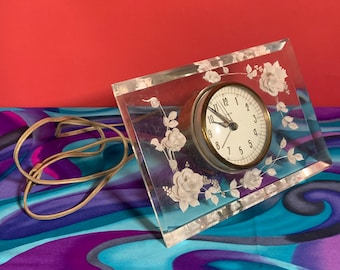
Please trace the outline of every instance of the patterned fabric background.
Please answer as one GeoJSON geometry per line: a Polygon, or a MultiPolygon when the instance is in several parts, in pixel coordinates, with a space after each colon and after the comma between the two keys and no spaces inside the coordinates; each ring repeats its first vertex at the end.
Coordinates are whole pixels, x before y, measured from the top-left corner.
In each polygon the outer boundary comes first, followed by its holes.
{"type": "MultiPolygon", "coordinates": [[[[0,110],[0,269],[61,269],[263,269],[333,269],[340,264],[340,168],[340,108],[318,108],[316,112],[333,160],[333,166],[325,172],[317,175],[305,182],[209,229],[192,238],[170,248],[165,247],[160,236],[155,218],[135,159],[129,162],[86,207],[75,213],[59,219],[48,221],[35,220],[26,215],[22,208],[22,197],[25,181],[13,162],[13,150],[20,135],[31,125],[40,119],[50,116],[73,115],[110,123],[122,122],[117,108],[88,108],[18,109],[11,108],[0,110]]],[[[36,213],[52,213],[71,207],[82,199],[93,186],[93,182],[53,187],[35,187],[29,198],[29,205],[36,213]]],[[[117,162],[120,157],[121,147],[113,143],[101,155],[94,158],[61,161],[50,167],[44,176],[58,179],[85,175],[103,169],[117,162]]],[[[45,157],[87,138],[80,134],[74,138],[51,140],[43,144],[38,144],[43,139],[53,136],[55,130],[53,124],[48,124],[32,135],[25,144],[20,154],[22,167],[28,169],[45,157]]]]}

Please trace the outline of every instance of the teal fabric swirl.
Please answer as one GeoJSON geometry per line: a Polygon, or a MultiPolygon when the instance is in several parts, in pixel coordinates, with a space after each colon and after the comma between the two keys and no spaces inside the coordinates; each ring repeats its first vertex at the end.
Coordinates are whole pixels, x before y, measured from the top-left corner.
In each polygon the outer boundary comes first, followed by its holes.
{"type": "MultiPolygon", "coordinates": [[[[335,269],[340,263],[340,163],[340,108],[317,108],[317,117],[333,161],[333,166],[303,183],[271,198],[169,249],[164,246],[139,170],[136,159],[131,160],[87,206],[72,215],[49,221],[40,221],[32,219],[23,212],[21,205],[21,199],[24,180],[13,163],[12,154],[16,142],[22,132],[35,122],[47,116],[74,115],[108,123],[120,123],[121,119],[118,108],[1,108],[0,114],[0,269],[124,269],[260,269],[264,270],[285,269],[335,269]]],[[[36,187],[29,200],[35,212],[48,213],[64,209],[83,198],[94,183],[84,183],[55,188],[49,187],[36,187]]],[[[101,156],[85,160],[66,160],[50,167],[45,176],[52,178],[64,178],[84,175],[104,168],[115,162],[121,149],[114,144],[109,146],[101,156]]],[[[34,149],[32,156],[27,154],[43,138],[53,137],[54,125],[47,125],[24,144],[21,157],[22,164],[27,168],[53,152],[62,150],[87,139],[84,134],[65,141],[51,141],[34,149]]]]}

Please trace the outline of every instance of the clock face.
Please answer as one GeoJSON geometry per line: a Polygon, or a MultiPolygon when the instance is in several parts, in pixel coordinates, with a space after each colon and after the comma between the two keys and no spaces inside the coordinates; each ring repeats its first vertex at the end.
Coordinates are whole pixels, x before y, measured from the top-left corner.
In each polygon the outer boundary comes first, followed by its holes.
{"type": "Polygon", "coordinates": [[[270,115],[265,105],[257,94],[252,90],[245,86],[238,84],[220,84],[208,89],[203,90],[202,94],[196,99],[193,112],[194,138],[200,152],[209,163],[214,166],[225,171],[234,170],[241,170],[249,168],[255,165],[261,161],[267,153],[271,140],[271,124],[270,115]]]}

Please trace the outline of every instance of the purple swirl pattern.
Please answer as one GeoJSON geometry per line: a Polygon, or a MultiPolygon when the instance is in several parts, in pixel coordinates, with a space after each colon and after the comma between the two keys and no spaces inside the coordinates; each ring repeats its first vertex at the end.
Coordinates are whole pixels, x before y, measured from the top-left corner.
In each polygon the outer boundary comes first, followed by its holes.
{"type": "MultiPolygon", "coordinates": [[[[335,269],[340,263],[339,251],[340,227],[340,108],[317,108],[317,116],[333,160],[333,167],[299,185],[233,217],[169,249],[165,248],[135,159],[129,162],[88,205],[72,215],[52,221],[40,221],[32,219],[23,212],[21,202],[24,180],[17,170],[12,158],[12,153],[18,138],[31,124],[47,116],[75,115],[109,123],[119,123],[121,119],[117,108],[9,108],[0,110],[0,211],[0,269],[173,269],[335,269]]],[[[59,211],[73,205],[86,195],[94,183],[86,183],[77,185],[58,187],[36,187],[32,193],[29,201],[34,212],[47,213],[59,211]]],[[[89,139],[92,135],[83,135],[53,141],[54,125],[46,125],[39,133],[32,136],[24,146],[20,155],[23,166],[27,168],[45,157],[80,141],[89,139]]],[[[63,177],[74,177],[100,170],[116,162],[121,148],[117,145],[110,145],[101,156],[87,160],[64,160],[50,167],[45,173],[44,178],[63,177]]]]}

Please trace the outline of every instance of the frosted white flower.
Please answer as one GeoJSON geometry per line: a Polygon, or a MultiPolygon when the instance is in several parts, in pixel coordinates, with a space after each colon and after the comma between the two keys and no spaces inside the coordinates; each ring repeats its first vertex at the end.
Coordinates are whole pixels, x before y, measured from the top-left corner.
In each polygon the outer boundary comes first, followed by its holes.
{"type": "Polygon", "coordinates": [[[248,189],[253,190],[257,188],[262,184],[262,180],[263,178],[261,175],[261,170],[255,168],[251,170],[245,172],[244,176],[240,181],[243,187],[248,189]]]}
{"type": "Polygon", "coordinates": [[[220,81],[221,80],[221,76],[215,71],[210,71],[212,70],[208,71],[207,71],[203,77],[203,79],[204,79],[209,82],[212,83],[216,83],[220,81]]]}
{"type": "Polygon", "coordinates": [[[168,149],[174,152],[176,151],[180,151],[183,146],[185,145],[186,141],[186,137],[182,134],[178,128],[174,128],[174,129],[166,131],[165,137],[162,139],[161,144],[163,147],[168,149]]]}
{"type": "Polygon", "coordinates": [[[287,78],[287,74],[285,69],[284,69],[280,66],[278,61],[277,60],[274,64],[268,63],[270,62],[264,63],[264,68],[259,81],[260,88],[272,96],[277,96],[279,92],[282,92],[287,89],[287,85],[285,79],[287,78]]]}
{"type": "Polygon", "coordinates": [[[179,202],[180,209],[185,212],[189,206],[189,205],[193,207],[197,206],[200,204],[198,200],[199,193],[200,193],[203,186],[203,176],[199,174],[194,172],[190,168],[186,168],[181,171],[176,172],[173,176],[173,185],[171,189],[171,193],[169,195],[175,202],[179,202]]]}

